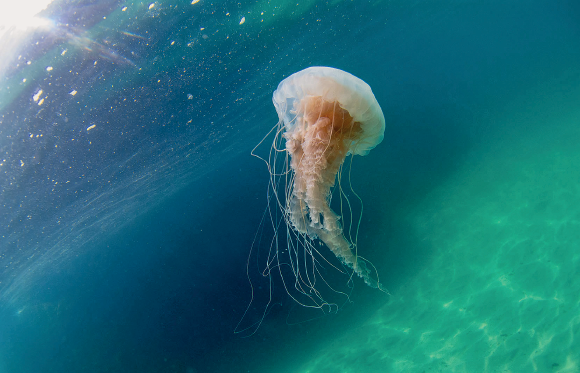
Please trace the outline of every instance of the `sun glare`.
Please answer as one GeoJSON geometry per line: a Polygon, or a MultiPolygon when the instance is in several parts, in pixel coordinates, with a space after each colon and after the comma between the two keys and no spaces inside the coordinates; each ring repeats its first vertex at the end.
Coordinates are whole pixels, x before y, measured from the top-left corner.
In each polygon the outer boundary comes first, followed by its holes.
{"type": "Polygon", "coordinates": [[[54,0],[27,0],[29,1],[17,2],[7,2],[0,6],[0,37],[14,28],[22,30],[44,26],[51,22],[36,15],[44,9],[54,0]]]}

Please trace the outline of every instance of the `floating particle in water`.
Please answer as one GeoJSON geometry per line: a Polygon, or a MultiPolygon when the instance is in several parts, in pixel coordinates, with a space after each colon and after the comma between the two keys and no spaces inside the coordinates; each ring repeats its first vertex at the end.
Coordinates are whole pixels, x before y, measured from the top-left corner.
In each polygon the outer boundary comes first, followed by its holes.
{"type": "Polygon", "coordinates": [[[38,90],[36,94],[33,96],[33,100],[36,102],[38,101],[40,97],[43,92],[43,90],[41,89],[39,90],[38,90]]]}

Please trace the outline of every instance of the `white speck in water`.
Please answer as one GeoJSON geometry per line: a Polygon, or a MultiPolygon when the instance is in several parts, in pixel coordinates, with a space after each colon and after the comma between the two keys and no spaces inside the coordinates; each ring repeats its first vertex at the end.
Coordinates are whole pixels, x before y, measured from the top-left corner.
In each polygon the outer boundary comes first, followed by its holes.
{"type": "Polygon", "coordinates": [[[33,99],[36,103],[39,100],[40,96],[43,92],[42,88],[41,90],[40,88],[34,96],[33,95],[33,99]]]}

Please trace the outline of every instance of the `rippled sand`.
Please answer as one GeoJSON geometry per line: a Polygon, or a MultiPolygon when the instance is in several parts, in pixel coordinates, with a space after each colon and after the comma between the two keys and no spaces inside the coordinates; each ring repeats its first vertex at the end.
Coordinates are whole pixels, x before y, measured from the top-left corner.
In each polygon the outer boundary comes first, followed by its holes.
{"type": "Polygon", "coordinates": [[[560,126],[555,133],[536,133],[520,141],[508,138],[498,142],[496,147],[483,150],[462,162],[458,172],[431,193],[407,218],[416,231],[416,240],[432,248],[432,256],[424,267],[408,282],[394,293],[389,302],[363,326],[330,343],[302,371],[313,372],[580,372],[580,212],[580,149],[578,145],[580,121],[572,119],[566,131],[560,126]]]}

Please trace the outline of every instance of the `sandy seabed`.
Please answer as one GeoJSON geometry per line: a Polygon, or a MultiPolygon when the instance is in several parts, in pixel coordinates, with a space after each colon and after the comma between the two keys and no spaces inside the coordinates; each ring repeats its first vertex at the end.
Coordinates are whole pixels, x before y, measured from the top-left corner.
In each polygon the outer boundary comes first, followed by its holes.
{"type": "Polygon", "coordinates": [[[580,120],[572,120],[566,131],[560,125],[557,133],[532,135],[517,141],[507,139],[466,159],[453,176],[440,185],[415,209],[406,217],[416,233],[416,239],[433,248],[433,257],[413,278],[394,293],[389,302],[361,327],[350,331],[341,338],[330,342],[309,362],[302,367],[301,372],[470,372],[580,372],[580,366],[580,214],[580,149],[578,145],[580,120]]]}

